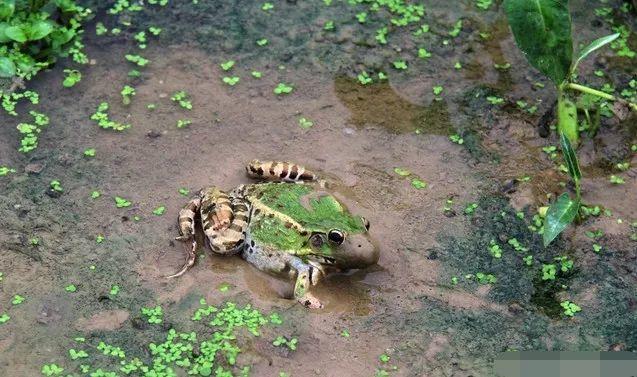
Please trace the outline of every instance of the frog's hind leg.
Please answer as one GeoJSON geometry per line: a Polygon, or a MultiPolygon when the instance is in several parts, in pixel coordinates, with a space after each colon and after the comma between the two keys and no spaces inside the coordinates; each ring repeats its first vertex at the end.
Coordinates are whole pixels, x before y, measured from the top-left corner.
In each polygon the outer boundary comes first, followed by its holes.
{"type": "Polygon", "coordinates": [[[249,203],[241,196],[235,194],[234,192],[229,195],[219,189],[213,188],[207,192],[202,201],[201,210],[201,214],[204,232],[211,248],[215,252],[221,254],[231,254],[241,250],[245,241],[247,227],[249,222],[250,208],[249,203]]]}
{"type": "Polygon", "coordinates": [[[319,178],[316,174],[302,166],[291,162],[273,161],[261,161],[254,159],[246,167],[247,175],[253,178],[263,179],[273,181],[295,182],[310,181],[315,181],[319,178]]]}
{"type": "Polygon", "coordinates": [[[181,276],[194,264],[196,256],[195,252],[197,247],[195,233],[195,222],[196,216],[199,211],[201,204],[201,197],[196,197],[191,200],[180,210],[178,220],[178,225],[180,236],[176,237],[176,240],[187,242],[191,240],[191,247],[187,251],[187,258],[185,263],[179,271],[171,275],[167,276],[167,278],[172,278],[181,276]]]}

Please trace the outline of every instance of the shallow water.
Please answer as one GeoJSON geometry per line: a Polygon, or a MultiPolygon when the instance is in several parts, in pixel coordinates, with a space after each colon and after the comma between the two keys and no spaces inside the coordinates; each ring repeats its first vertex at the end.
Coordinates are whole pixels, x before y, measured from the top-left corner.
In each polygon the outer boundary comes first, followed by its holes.
{"type": "MultiPolygon", "coordinates": [[[[28,84],[42,96],[38,110],[49,115],[52,123],[42,132],[38,149],[27,156],[16,151],[20,139],[13,125],[28,117],[29,106],[18,107],[19,118],[0,115],[0,163],[19,170],[0,179],[0,313],[8,312],[12,319],[0,326],[0,370],[2,375],[37,376],[43,364],[53,362],[80,376],[79,362],[68,359],[68,348],[79,347],[72,338],[85,336],[89,349],[104,340],[149,361],[145,344],[163,338],[169,326],[136,326],[141,307],[162,305],[168,324],[186,327],[200,297],[218,306],[227,301],[249,303],[266,313],[279,312],[285,322],[256,340],[243,340],[239,366],[252,365],[252,376],[292,375],[369,376],[383,369],[396,376],[490,376],[494,357],[505,350],[637,350],[637,243],[631,239],[637,219],[637,169],[622,173],[626,184],[613,186],[607,181],[617,161],[637,162],[629,146],[635,143],[635,116],[622,122],[608,118],[595,139],[585,138],[579,152],[584,173],[584,202],[611,210],[612,216],[592,217],[570,228],[548,249],[528,227],[537,208],[548,203],[547,194],[560,194],[567,179],[541,149],[558,143],[555,136],[539,137],[537,122],[555,99],[547,81],[530,68],[512,41],[500,2],[481,12],[472,1],[427,1],[425,20],[432,32],[419,38],[396,30],[385,47],[374,42],[375,29],[385,21],[375,14],[362,26],[353,16],[365,7],[344,2],[277,1],[269,14],[256,1],[201,1],[197,4],[171,2],[166,8],[149,8],[134,16],[132,32],[152,24],[165,30],[141,52],[130,35],[95,37],[95,20],[112,27],[117,19],[104,13],[105,3],[96,6],[97,18],[87,26],[86,45],[91,64],[82,68],[83,80],[71,90],[60,87],[66,60],[28,84]],[[349,207],[372,222],[371,232],[382,251],[378,267],[330,277],[314,291],[326,308],[310,311],[290,300],[291,285],[260,272],[237,257],[218,257],[201,247],[196,265],[180,279],[164,280],[184,262],[183,245],[174,242],[177,213],[188,199],[177,192],[182,186],[192,192],[212,184],[228,189],[245,182],[244,164],[254,158],[291,160],[309,166],[338,183],[349,207]],[[549,285],[539,279],[542,264],[564,254],[574,260],[575,269],[549,285]],[[89,118],[101,101],[110,102],[110,118],[133,125],[122,134],[101,129],[89,118]],[[122,56],[133,51],[151,60],[138,80],[126,77],[131,67],[122,56]],[[362,87],[355,78],[364,69],[386,71],[390,80],[362,87]],[[513,237],[528,247],[536,262],[530,269],[506,242],[513,237]],[[232,58],[237,62],[230,74],[242,77],[236,86],[224,85],[219,64],[232,58]],[[298,337],[298,350],[285,352],[270,343],[278,335],[298,337]],[[583,308],[573,319],[560,315],[559,301],[569,299],[583,308]],[[180,89],[192,97],[193,110],[180,109],[169,97],[180,89]],[[495,274],[499,282],[487,286],[463,277],[480,272],[495,274]],[[128,107],[121,104],[119,92],[125,83],[134,86],[137,93],[128,107]],[[504,246],[504,256],[496,261],[487,250],[492,239],[504,246]],[[271,90],[281,81],[295,86],[291,94],[277,97],[271,90]],[[537,114],[521,112],[514,103],[521,98],[539,107],[537,114]],[[64,191],[58,198],[45,194],[52,179],[60,180],[64,191]],[[446,35],[460,17],[464,28],[456,39],[446,35]],[[490,94],[504,97],[506,104],[492,107],[484,98],[490,94]],[[398,57],[410,62],[405,73],[390,67],[398,57]],[[116,208],[113,196],[121,196],[134,203],[128,208],[116,208]],[[433,56],[424,62],[414,52],[425,45],[433,56]],[[410,184],[410,177],[420,177],[428,186],[420,190],[410,184]],[[585,232],[603,229],[603,237],[592,241],[585,232]],[[43,167],[37,175],[24,172],[29,163],[43,167]],[[409,180],[394,173],[395,167],[411,170],[409,180]],[[298,126],[300,116],[314,122],[308,130],[298,126]],[[338,25],[333,33],[322,30],[327,19],[338,25]],[[27,299],[15,307],[9,303],[16,293],[27,299]],[[179,118],[193,121],[189,128],[177,129],[179,118]],[[448,137],[458,132],[465,144],[453,144],[448,137]],[[513,67],[503,72],[492,67],[506,61],[513,67]],[[473,215],[464,213],[469,202],[479,204],[473,215]],[[437,100],[431,90],[438,84],[445,89],[437,100]],[[82,157],[83,150],[96,148],[95,158],[82,157]],[[267,36],[268,45],[258,48],[253,41],[267,36]],[[151,212],[163,204],[167,211],[159,217],[151,212]],[[443,212],[447,198],[453,198],[452,211],[443,212]],[[264,72],[260,80],[249,76],[254,69],[264,72]],[[602,245],[602,253],[593,253],[592,242],[602,245]],[[122,288],[116,296],[108,293],[114,284],[122,288]],[[63,289],[70,283],[78,287],[72,294],[63,289]],[[100,190],[102,197],[91,200],[92,190],[100,190]],[[387,364],[378,360],[382,353],[391,356],[387,364]],[[510,183],[526,175],[531,180],[510,183]],[[478,32],[490,33],[484,42],[478,32]]],[[[610,80],[621,89],[635,76],[634,60],[614,57],[609,49],[582,64],[582,74],[596,87],[610,80]],[[591,73],[603,69],[608,78],[600,79],[591,73]]],[[[571,6],[577,44],[611,32],[590,10],[604,4],[596,1],[573,1],[571,6]]],[[[115,371],[119,365],[92,352],[86,363],[115,371]]],[[[634,29],[634,13],[623,19],[634,29]]]]}

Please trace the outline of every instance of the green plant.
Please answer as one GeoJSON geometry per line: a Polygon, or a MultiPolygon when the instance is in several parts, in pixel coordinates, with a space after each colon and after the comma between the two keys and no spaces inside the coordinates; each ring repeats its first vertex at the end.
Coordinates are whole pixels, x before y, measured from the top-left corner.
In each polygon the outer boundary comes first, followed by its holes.
{"type": "Polygon", "coordinates": [[[159,206],[153,210],[153,214],[159,216],[163,215],[166,209],[166,207],[164,206],[159,206]]]}
{"type": "Polygon", "coordinates": [[[93,148],[87,148],[83,153],[84,156],[89,157],[94,157],[96,153],[96,150],[93,148]]]}
{"type": "Polygon", "coordinates": [[[288,339],[282,336],[279,336],[271,343],[275,346],[280,346],[284,345],[288,347],[292,351],[296,350],[297,346],[298,340],[299,339],[295,338],[288,339]]]}
{"type": "Polygon", "coordinates": [[[184,128],[188,126],[192,123],[192,121],[185,119],[179,119],[177,122],[177,128],[184,128]]]}
{"type": "Polygon", "coordinates": [[[543,240],[544,246],[548,246],[567,226],[575,220],[581,205],[581,190],[580,188],[581,174],[577,157],[572,147],[569,139],[564,133],[560,133],[560,142],[565,162],[566,162],[568,173],[575,185],[576,197],[573,201],[567,192],[560,195],[554,203],[548,208],[544,225],[543,240]]]}
{"type": "Polygon", "coordinates": [[[298,121],[300,127],[306,129],[307,129],[311,128],[314,124],[312,121],[304,117],[300,117],[298,121]]]}
{"type": "MultiPolygon", "coordinates": [[[[82,51],[83,47],[81,42],[82,34],[82,22],[87,18],[91,11],[77,5],[74,0],[61,0],[49,2],[38,0],[5,0],[0,5],[0,77],[13,79],[18,78],[29,80],[40,71],[55,63],[58,58],[71,55],[74,61],[83,64],[89,61],[82,51]]],[[[15,90],[10,89],[9,94],[15,90]]]]}
{"type": "Polygon", "coordinates": [[[96,199],[100,197],[101,195],[102,194],[98,191],[92,191],[90,196],[91,196],[92,199],[96,199]]]}
{"type": "Polygon", "coordinates": [[[186,188],[180,188],[178,191],[180,195],[184,196],[188,196],[190,191],[186,188]]]}
{"type": "Polygon", "coordinates": [[[11,300],[12,305],[18,305],[22,303],[26,300],[26,298],[18,294],[17,294],[13,296],[12,301],[11,300]]]}
{"type": "Polygon", "coordinates": [[[366,71],[363,71],[357,75],[357,78],[360,84],[365,85],[369,84],[373,82],[373,80],[366,71]]]}
{"type": "Polygon", "coordinates": [[[0,166],[0,177],[8,175],[10,173],[15,173],[16,171],[15,169],[7,167],[8,166],[0,166]]]}
{"type": "Polygon", "coordinates": [[[579,141],[577,105],[566,91],[569,90],[583,93],[608,100],[621,102],[637,110],[637,104],[629,103],[610,94],[578,84],[574,81],[577,71],[578,64],[592,52],[616,40],[621,34],[617,33],[597,39],[580,51],[577,58],[573,60],[573,51],[571,31],[571,20],[568,8],[568,0],[505,0],[504,4],[511,29],[514,35],[517,46],[523,51],[529,63],[550,79],[557,88],[557,125],[558,131],[565,134],[573,145],[577,145],[579,141]]]}
{"type": "Polygon", "coordinates": [[[227,61],[220,64],[220,65],[223,70],[226,71],[230,70],[235,64],[235,61],[233,60],[229,60],[227,61]]]}
{"type": "Polygon", "coordinates": [[[68,69],[64,69],[64,73],[66,74],[65,80],[64,78],[62,85],[67,88],[72,87],[81,80],[82,76],[81,72],[77,70],[68,69]]]}
{"type": "Polygon", "coordinates": [[[476,0],[476,6],[481,9],[484,10],[488,10],[491,5],[492,5],[493,1],[494,0],[476,0]]]}
{"type": "Polygon", "coordinates": [[[107,102],[103,102],[98,105],[95,113],[91,115],[90,119],[96,121],[101,128],[108,129],[112,129],[116,131],[122,131],[131,127],[129,124],[124,124],[113,121],[109,118],[108,113],[109,106],[107,102]]]}
{"type": "Polygon", "coordinates": [[[267,45],[268,43],[268,39],[266,38],[263,38],[256,40],[256,44],[261,47],[267,45]]]}
{"type": "Polygon", "coordinates": [[[122,97],[122,101],[124,105],[128,105],[131,103],[131,99],[135,94],[136,96],[136,92],[134,88],[128,85],[125,85],[121,91],[120,93],[122,97]]]}
{"type": "Polygon", "coordinates": [[[72,348],[70,349],[69,350],[69,355],[72,360],[75,360],[83,358],[88,358],[88,353],[83,350],[76,351],[76,350],[72,348]]]}
{"type": "Polygon", "coordinates": [[[251,74],[253,77],[258,79],[262,77],[262,73],[259,71],[252,71],[251,74]]]}
{"type": "Polygon", "coordinates": [[[61,186],[61,183],[57,180],[52,180],[50,183],[50,188],[54,191],[59,192],[63,192],[63,190],[61,186]]]}
{"type": "Polygon", "coordinates": [[[240,77],[236,76],[226,77],[228,76],[222,78],[222,80],[223,82],[230,86],[234,86],[235,85],[240,81],[240,77]]]}
{"type": "Polygon", "coordinates": [[[498,259],[502,257],[502,250],[501,246],[496,243],[495,240],[491,239],[490,242],[488,249],[490,253],[494,258],[498,258],[498,259]]]}
{"type": "Polygon", "coordinates": [[[116,205],[117,208],[125,208],[131,206],[132,203],[129,201],[123,198],[116,196],[114,198],[116,205]]]}
{"type": "Polygon", "coordinates": [[[176,92],[171,96],[171,100],[174,102],[178,102],[181,107],[185,109],[191,110],[192,108],[192,104],[190,99],[188,93],[182,90],[176,92]]]}
{"type": "Polygon", "coordinates": [[[566,316],[573,317],[576,313],[581,311],[581,308],[577,305],[571,301],[565,300],[560,303],[560,305],[564,310],[564,312],[563,312],[566,316]]]}
{"type": "Polygon", "coordinates": [[[44,365],[43,366],[41,370],[41,373],[46,376],[54,376],[61,375],[64,370],[64,369],[53,363],[44,365]]]}
{"type": "Polygon", "coordinates": [[[148,323],[154,324],[158,324],[163,322],[163,312],[161,306],[157,305],[156,307],[152,308],[147,308],[145,307],[141,308],[141,314],[148,318],[147,319],[148,323]]]}
{"type": "Polygon", "coordinates": [[[265,2],[264,4],[263,2],[261,9],[265,11],[266,11],[270,10],[274,8],[274,6],[273,4],[269,2],[265,2]]]}
{"type": "Polygon", "coordinates": [[[65,287],[65,291],[72,293],[77,291],[77,287],[74,284],[70,284],[65,287]]]}
{"type": "Polygon", "coordinates": [[[418,57],[424,59],[426,59],[432,56],[433,55],[424,48],[419,48],[418,51],[418,57]]]}
{"type": "Polygon", "coordinates": [[[285,84],[286,83],[280,83],[274,88],[273,92],[278,95],[287,94],[291,93],[293,91],[293,87],[285,84]]]}
{"type": "Polygon", "coordinates": [[[2,315],[0,315],[0,324],[3,324],[9,321],[11,317],[7,314],[6,313],[2,313],[2,315]]]}
{"type": "Polygon", "coordinates": [[[395,69],[401,70],[405,70],[408,68],[407,63],[403,60],[397,60],[392,63],[395,69]]]}
{"type": "Polygon", "coordinates": [[[150,60],[146,59],[139,55],[128,54],[124,56],[126,60],[135,64],[140,67],[144,67],[150,63],[150,60]]]}

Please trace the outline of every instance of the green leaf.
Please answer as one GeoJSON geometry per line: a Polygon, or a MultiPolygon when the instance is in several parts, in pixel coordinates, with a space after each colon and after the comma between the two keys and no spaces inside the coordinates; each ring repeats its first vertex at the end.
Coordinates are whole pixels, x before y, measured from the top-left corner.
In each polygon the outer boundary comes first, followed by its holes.
{"type": "Polygon", "coordinates": [[[564,133],[560,133],[560,140],[561,146],[566,164],[568,169],[569,174],[573,180],[577,182],[581,179],[581,173],[578,162],[577,156],[568,138],[564,133]]]}
{"type": "Polygon", "coordinates": [[[0,19],[9,19],[13,14],[15,10],[15,0],[3,0],[0,4],[0,19]]]}
{"type": "Polygon", "coordinates": [[[557,201],[550,206],[547,212],[545,225],[544,226],[543,241],[546,248],[576,217],[580,205],[579,201],[574,201],[569,197],[568,193],[563,193],[557,200],[557,201]]]}
{"type": "Polygon", "coordinates": [[[14,63],[9,58],[5,57],[0,57],[0,77],[6,78],[10,78],[16,75],[16,68],[14,63]]]}
{"type": "Polygon", "coordinates": [[[20,26],[10,26],[5,29],[5,35],[12,40],[22,43],[26,42],[27,40],[27,36],[24,31],[20,26]]]}
{"type": "Polygon", "coordinates": [[[620,36],[620,33],[617,33],[610,35],[596,39],[581,51],[579,56],[575,62],[572,71],[576,70],[578,63],[591,53],[596,50],[613,41],[620,36]]]}
{"type": "Polygon", "coordinates": [[[28,39],[32,41],[41,39],[45,37],[51,33],[54,29],[51,23],[47,21],[40,20],[35,22],[31,24],[27,30],[28,35],[28,39]]]}
{"type": "Polygon", "coordinates": [[[568,0],[505,0],[504,4],[510,26],[514,35],[517,46],[522,50],[530,64],[552,80],[557,85],[563,82],[569,74],[572,61],[572,52],[571,21],[568,9],[568,0]]]}

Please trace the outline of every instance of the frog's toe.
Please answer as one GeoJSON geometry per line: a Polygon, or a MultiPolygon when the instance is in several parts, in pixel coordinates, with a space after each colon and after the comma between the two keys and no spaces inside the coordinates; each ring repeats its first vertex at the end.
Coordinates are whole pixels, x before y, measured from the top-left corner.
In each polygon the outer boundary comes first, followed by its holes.
{"type": "Polygon", "coordinates": [[[298,299],[299,303],[300,303],[304,306],[311,309],[322,309],[323,307],[322,303],[314,296],[310,293],[306,293],[304,296],[298,299]]]}

